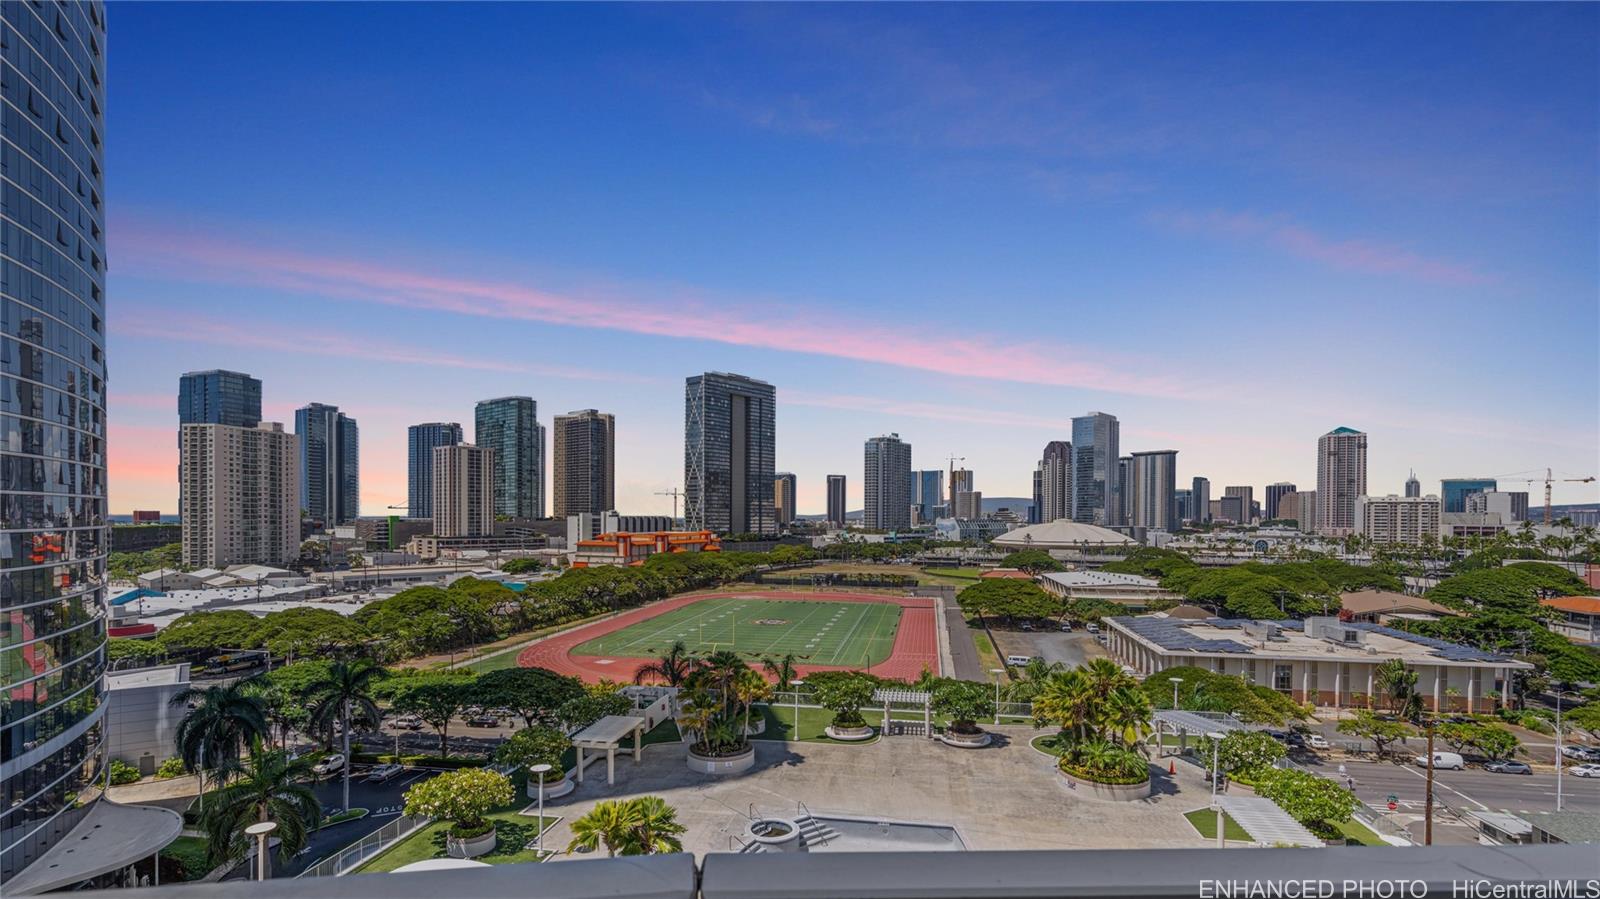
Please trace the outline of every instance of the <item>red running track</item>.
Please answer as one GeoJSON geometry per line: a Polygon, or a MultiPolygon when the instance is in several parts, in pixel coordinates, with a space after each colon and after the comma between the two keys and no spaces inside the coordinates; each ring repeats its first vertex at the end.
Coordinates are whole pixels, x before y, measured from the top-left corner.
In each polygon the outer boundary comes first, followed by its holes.
{"type": "MultiPolygon", "coordinates": [[[[518,656],[519,667],[540,667],[595,683],[604,678],[620,682],[631,682],[638,669],[654,659],[631,657],[602,658],[572,655],[571,650],[579,644],[704,599],[737,595],[728,593],[700,593],[675,597],[548,637],[524,649],[518,656]]],[[[929,598],[846,593],[774,592],[760,591],[748,595],[757,599],[842,602],[888,602],[900,605],[903,609],[890,658],[871,667],[872,674],[895,679],[915,680],[925,668],[940,674],[934,601],[929,598]]],[[[843,666],[799,665],[801,675],[820,670],[837,670],[843,666]]]]}

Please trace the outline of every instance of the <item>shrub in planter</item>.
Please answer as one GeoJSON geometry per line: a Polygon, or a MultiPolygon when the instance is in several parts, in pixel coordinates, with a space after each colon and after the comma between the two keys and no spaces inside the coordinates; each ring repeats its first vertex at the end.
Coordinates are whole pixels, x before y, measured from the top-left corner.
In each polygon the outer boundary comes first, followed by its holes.
{"type": "Polygon", "coordinates": [[[1149,768],[1144,758],[1135,752],[1102,740],[1088,740],[1071,745],[1060,761],[1061,770],[1077,778],[1098,783],[1122,785],[1144,783],[1149,777],[1149,768]]]}
{"type": "Polygon", "coordinates": [[[820,674],[812,676],[811,683],[813,693],[819,704],[834,713],[832,726],[839,729],[864,727],[866,723],[860,712],[861,707],[871,702],[876,685],[875,679],[855,672],[843,672],[825,677],[820,674]]]}
{"type": "Polygon", "coordinates": [[[949,730],[955,734],[973,735],[985,732],[975,723],[979,718],[991,718],[995,712],[992,690],[980,683],[955,680],[942,680],[935,685],[931,697],[932,710],[951,719],[949,730]]]}
{"type": "Polygon", "coordinates": [[[1276,801],[1286,812],[1319,836],[1332,839],[1340,835],[1334,823],[1350,819],[1355,809],[1357,800],[1353,794],[1330,779],[1295,769],[1269,769],[1258,774],[1255,788],[1258,795],[1276,801]]]}
{"type": "MultiPolygon", "coordinates": [[[[1286,756],[1285,746],[1264,732],[1254,731],[1234,731],[1225,735],[1216,749],[1217,761],[1221,771],[1242,782],[1247,778],[1253,779],[1254,773],[1272,768],[1274,763],[1286,756]]],[[[1203,736],[1197,743],[1196,749],[1199,757],[1209,767],[1213,754],[1212,739],[1203,736]]]]}
{"type": "Polygon", "coordinates": [[[135,783],[141,779],[141,775],[138,769],[118,759],[113,759],[110,764],[110,780],[113,785],[123,785],[135,783]]]}
{"type": "Polygon", "coordinates": [[[418,783],[405,793],[404,812],[408,815],[425,815],[453,821],[450,836],[457,839],[469,839],[486,833],[494,827],[485,817],[492,809],[510,804],[515,796],[510,778],[493,770],[478,768],[448,772],[418,783]]]}
{"type": "Polygon", "coordinates": [[[529,768],[540,763],[552,765],[552,774],[546,776],[558,779],[566,773],[562,758],[572,744],[569,738],[560,730],[545,726],[533,726],[516,732],[502,744],[497,751],[495,757],[498,762],[529,768]]]}
{"type": "Polygon", "coordinates": [[[187,772],[180,758],[174,757],[163,761],[156,771],[155,776],[159,779],[171,779],[181,776],[187,772]]]}

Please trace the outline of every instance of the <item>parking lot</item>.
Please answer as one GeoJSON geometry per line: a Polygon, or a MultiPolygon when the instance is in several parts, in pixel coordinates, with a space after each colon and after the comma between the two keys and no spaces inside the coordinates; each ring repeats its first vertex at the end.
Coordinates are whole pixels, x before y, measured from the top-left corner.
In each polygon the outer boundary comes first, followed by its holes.
{"type": "MultiPolygon", "coordinates": [[[[352,770],[351,789],[351,807],[370,809],[367,817],[322,828],[311,835],[305,848],[285,865],[273,855],[274,877],[294,877],[312,865],[388,823],[402,813],[404,792],[415,783],[439,773],[431,770],[409,769],[383,784],[365,783],[366,772],[372,766],[358,765],[352,770]]],[[[338,775],[321,779],[313,788],[322,805],[324,815],[333,815],[341,809],[342,780],[338,775]]],[[[225,879],[245,879],[248,866],[240,866],[225,879]]]]}
{"type": "Polygon", "coordinates": [[[1083,664],[1094,658],[1107,657],[1107,652],[1094,636],[1078,626],[1072,632],[1063,632],[1054,627],[1031,631],[991,629],[1001,656],[1039,656],[1050,662],[1059,663],[1070,668],[1083,664]]]}

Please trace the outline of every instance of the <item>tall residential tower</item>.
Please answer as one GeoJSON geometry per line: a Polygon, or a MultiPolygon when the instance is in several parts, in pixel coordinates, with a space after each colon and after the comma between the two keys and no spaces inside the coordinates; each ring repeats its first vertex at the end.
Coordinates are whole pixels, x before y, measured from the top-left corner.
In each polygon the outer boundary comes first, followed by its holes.
{"type": "Polygon", "coordinates": [[[909,493],[912,447],[894,434],[870,438],[864,445],[864,526],[870,529],[899,530],[909,527],[911,503],[909,493]]]}
{"type": "Polygon", "coordinates": [[[847,510],[846,505],[846,475],[828,475],[826,483],[826,518],[829,525],[841,528],[845,526],[847,510]]]}
{"type": "Polygon", "coordinates": [[[1049,441],[1044,449],[1038,469],[1040,482],[1037,499],[1039,506],[1035,516],[1041,523],[1072,518],[1073,448],[1071,441],[1049,441]]]}
{"type": "Polygon", "coordinates": [[[300,508],[310,518],[328,527],[353,523],[359,515],[359,434],[356,420],[345,415],[335,406],[312,402],[296,411],[295,430],[299,446],[298,464],[300,508]]]}
{"type": "Polygon", "coordinates": [[[1119,423],[1115,416],[1097,411],[1072,419],[1073,472],[1072,477],[1072,519],[1077,522],[1105,526],[1121,525],[1122,500],[1118,492],[1119,423]]]}
{"type": "Polygon", "coordinates": [[[554,517],[561,518],[586,512],[595,513],[615,510],[615,432],[613,415],[587,409],[556,416],[553,422],[553,443],[551,479],[554,517]]]}
{"type": "Polygon", "coordinates": [[[433,475],[434,449],[440,446],[452,446],[463,442],[463,430],[459,423],[435,422],[413,425],[408,428],[408,516],[415,518],[431,518],[434,513],[433,475]]]}
{"type": "Polygon", "coordinates": [[[723,533],[773,534],[778,530],[773,507],[772,481],[775,473],[775,388],[766,382],[736,374],[710,372],[685,379],[685,521],[690,530],[707,529],[723,533]]]}
{"type": "Polygon", "coordinates": [[[538,519],[544,517],[543,472],[543,430],[537,421],[537,405],[531,397],[511,396],[477,402],[475,410],[474,445],[493,451],[493,482],[495,515],[515,519],[538,519]]]}
{"type": "Polygon", "coordinates": [[[1367,434],[1347,427],[1339,427],[1319,437],[1317,455],[1316,531],[1328,536],[1341,536],[1353,532],[1357,526],[1357,499],[1367,493],[1367,434]]]}

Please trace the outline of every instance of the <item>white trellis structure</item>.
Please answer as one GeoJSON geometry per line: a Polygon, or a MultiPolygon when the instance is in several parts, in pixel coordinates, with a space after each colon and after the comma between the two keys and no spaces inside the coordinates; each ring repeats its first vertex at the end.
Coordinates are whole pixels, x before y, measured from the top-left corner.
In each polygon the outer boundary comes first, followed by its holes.
{"type": "Polygon", "coordinates": [[[1156,745],[1156,756],[1166,755],[1163,738],[1168,732],[1179,738],[1178,755],[1187,751],[1189,736],[1202,737],[1210,733],[1227,733],[1250,729],[1247,725],[1230,714],[1224,713],[1164,709],[1155,711],[1153,715],[1154,731],[1151,736],[1156,745]]]}
{"type": "Polygon", "coordinates": [[[933,739],[931,703],[931,693],[913,690],[880,688],[874,691],[873,698],[875,703],[881,703],[883,710],[882,732],[885,736],[897,733],[911,733],[920,725],[921,734],[928,739],[933,739]],[[920,707],[922,721],[917,722],[913,719],[896,719],[892,716],[895,711],[914,712],[920,707]]]}

